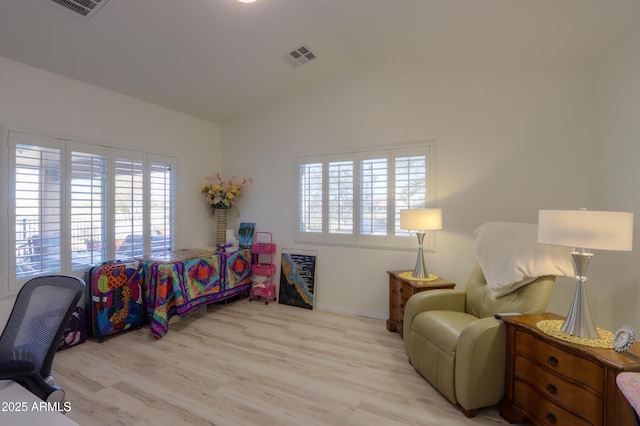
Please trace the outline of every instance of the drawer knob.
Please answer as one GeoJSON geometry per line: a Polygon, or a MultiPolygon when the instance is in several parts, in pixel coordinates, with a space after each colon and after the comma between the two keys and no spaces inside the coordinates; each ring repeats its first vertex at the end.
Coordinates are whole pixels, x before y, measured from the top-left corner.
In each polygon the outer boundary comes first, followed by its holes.
{"type": "Polygon", "coordinates": [[[557,422],[557,418],[553,413],[549,412],[546,415],[547,420],[551,423],[554,424],[557,422]]]}
{"type": "Polygon", "coordinates": [[[404,307],[402,303],[400,303],[399,306],[400,309],[403,309],[404,307]]]}
{"type": "Polygon", "coordinates": [[[403,292],[403,288],[401,288],[403,287],[399,288],[399,293],[402,294],[403,292]]]}
{"type": "Polygon", "coordinates": [[[557,387],[554,385],[550,383],[545,387],[550,394],[555,395],[557,394],[557,387]]]}
{"type": "Polygon", "coordinates": [[[556,357],[552,356],[549,356],[548,359],[548,364],[554,367],[555,367],[558,365],[559,361],[556,357]]]}

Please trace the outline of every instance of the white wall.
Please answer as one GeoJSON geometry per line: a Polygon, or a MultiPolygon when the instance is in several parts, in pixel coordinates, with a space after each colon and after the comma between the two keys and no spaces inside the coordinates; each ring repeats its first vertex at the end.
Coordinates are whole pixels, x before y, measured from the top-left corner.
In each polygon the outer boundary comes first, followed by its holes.
{"type": "Polygon", "coordinates": [[[606,267],[598,270],[597,282],[593,276],[591,288],[598,287],[598,304],[604,307],[598,323],[613,331],[625,323],[640,331],[640,278],[638,266],[640,262],[640,183],[640,83],[640,25],[636,25],[634,31],[624,38],[610,54],[602,67],[601,84],[601,149],[600,149],[602,173],[598,188],[599,202],[602,209],[634,212],[634,247],[632,252],[610,252],[598,253],[592,263],[599,262],[601,256],[606,267]]]}
{"type": "MultiPolygon", "coordinates": [[[[388,290],[386,269],[412,269],[415,261],[414,252],[302,245],[293,242],[294,207],[293,162],[295,154],[332,152],[347,147],[373,146],[428,139],[437,139],[437,185],[438,207],[443,208],[444,230],[437,233],[437,253],[425,255],[430,270],[457,283],[463,288],[474,261],[473,245],[475,228],[486,221],[510,221],[536,223],[538,209],[594,207],[596,199],[594,188],[598,136],[596,74],[593,67],[516,66],[494,67],[401,65],[395,66],[373,66],[337,76],[325,83],[223,125],[225,174],[254,177],[255,181],[240,203],[240,220],[257,222],[258,230],[274,232],[274,241],[281,247],[318,250],[316,307],[384,318],[388,317],[388,290]]],[[[560,279],[555,291],[550,309],[565,315],[573,290],[571,279],[560,279]]]]}
{"type": "MultiPolygon", "coordinates": [[[[221,130],[218,125],[140,101],[31,67],[0,57],[0,126],[10,126],[78,140],[178,157],[180,174],[178,190],[179,230],[180,239],[176,245],[184,247],[210,246],[214,244],[214,223],[207,215],[203,199],[198,192],[207,175],[219,169],[221,164],[221,130]]],[[[0,300],[0,324],[4,325],[14,299],[0,300]]],[[[6,170],[6,159],[2,158],[2,170],[6,170]]],[[[1,175],[2,184],[6,186],[6,175],[1,175]]],[[[0,278],[6,279],[6,267],[0,278]]],[[[7,247],[0,252],[6,256],[7,247]]]]}

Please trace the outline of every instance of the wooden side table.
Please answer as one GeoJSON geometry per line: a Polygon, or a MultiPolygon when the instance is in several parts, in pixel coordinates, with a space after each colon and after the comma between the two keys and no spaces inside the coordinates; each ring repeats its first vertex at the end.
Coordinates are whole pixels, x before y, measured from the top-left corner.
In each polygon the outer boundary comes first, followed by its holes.
{"type": "Polygon", "coordinates": [[[519,422],[527,419],[536,424],[598,425],[619,426],[634,424],[629,404],[616,384],[616,376],[622,371],[640,371],[640,343],[635,343],[627,353],[619,353],[611,349],[599,349],[567,342],[547,335],[537,328],[536,323],[542,320],[559,320],[564,319],[554,313],[503,317],[507,327],[507,363],[505,395],[500,405],[500,415],[510,423],[519,422]]]}
{"type": "Polygon", "coordinates": [[[451,289],[455,287],[455,283],[449,281],[443,278],[439,278],[433,281],[418,281],[402,278],[400,274],[407,271],[387,271],[389,278],[389,318],[387,321],[387,330],[391,332],[398,332],[402,337],[403,333],[403,327],[404,307],[411,296],[422,291],[437,289],[451,289]]]}

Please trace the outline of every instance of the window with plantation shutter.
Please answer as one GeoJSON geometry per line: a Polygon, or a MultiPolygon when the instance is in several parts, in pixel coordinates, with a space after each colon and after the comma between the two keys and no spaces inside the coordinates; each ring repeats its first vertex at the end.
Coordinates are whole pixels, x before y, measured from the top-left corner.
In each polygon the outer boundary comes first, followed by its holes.
{"type": "MultiPolygon", "coordinates": [[[[400,209],[435,207],[434,189],[435,177],[435,143],[425,143],[388,148],[311,156],[296,157],[298,198],[296,204],[298,222],[296,226],[296,241],[369,247],[390,247],[407,248],[415,246],[414,234],[399,228],[400,209]]],[[[425,240],[425,250],[433,250],[435,246],[430,234],[425,240]]]]}
{"type": "Polygon", "coordinates": [[[353,233],[354,191],[353,183],[354,171],[353,161],[330,161],[328,165],[328,232],[335,234],[349,234],[353,233]]]}
{"type": "Polygon", "coordinates": [[[15,291],[20,287],[15,284],[17,280],[40,274],[59,272],[61,260],[61,245],[62,219],[61,212],[63,192],[62,187],[62,155],[61,144],[56,140],[50,140],[36,136],[17,134],[11,134],[10,151],[12,155],[13,180],[11,189],[15,195],[13,208],[9,214],[13,237],[9,239],[11,247],[15,248],[12,268],[14,272],[8,289],[15,291]]]}
{"type": "Polygon", "coordinates": [[[0,229],[0,233],[8,245],[1,251],[9,255],[0,257],[0,268],[10,271],[0,285],[0,297],[16,294],[24,283],[32,277],[45,274],[82,274],[87,267],[109,260],[122,259],[173,249],[177,237],[175,221],[177,162],[175,158],[140,152],[123,150],[11,129],[6,132],[6,163],[8,170],[7,196],[0,200],[0,207],[7,209],[8,230],[0,229]]]}
{"type": "Polygon", "coordinates": [[[361,202],[360,215],[360,233],[363,235],[387,235],[388,221],[387,215],[388,211],[388,159],[386,158],[373,158],[360,160],[360,188],[361,194],[360,198],[361,202]]]}
{"type": "Polygon", "coordinates": [[[408,235],[409,231],[400,229],[400,209],[412,209],[425,208],[429,206],[429,202],[427,188],[427,159],[425,155],[402,155],[395,158],[395,208],[394,217],[395,233],[399,235],[403,234],[408,235]]]}
{"type": "Polygon", "coordinates": [[[86,152],[72,149],[70,155],[70,217],[71,221],[70,236],[71,249],[74,269],[84,267],[103,262],[107,259],[106,254],[107,243],[106,234],[106,218],[107,158],[105,154],[86,152]]]}
{"type": "Polygon", "coordinates": [[[121,257],[141,256],[144,252],[144,160],[117,156],[115,160],[114,183],[114,198],[113,202],[115,209],[115,233],[116,241],[123,241],[118,247],[118,252],[121,257]]]}
{"type": "Polygon", "coordinates": [[[150,211],[151,243],[150,252],[155,253],[171,249],[174,245],[173,243],[175,224],[175,160],[166,159],[155,159],[150,162],[150,211]]]}
{"type": "Polygon", "coordinates": [[[323,208],[323,164],[316,162],[299,164],[298,171],[298,176],[299,180],[297,201],[299,202],[298,215],[298,231],[302,233],[322,233],[324,229],[322,220],[323,208]]]}

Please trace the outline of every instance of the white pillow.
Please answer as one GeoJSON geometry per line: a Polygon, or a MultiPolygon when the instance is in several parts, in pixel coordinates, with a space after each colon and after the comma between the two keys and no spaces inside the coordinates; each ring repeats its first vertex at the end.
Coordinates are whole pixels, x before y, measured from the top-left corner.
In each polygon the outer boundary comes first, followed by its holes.
{"type": "Polygon", "coordinates": [[[476,235],[475,249],[478,260],[485,276],[490,293],[495,298],[505,295],[531,282],[539,277],[548,275],[563,276],[574,276],[574,269],[569,248],[542,244],[537,243],[537,224],[532,224],[501,222],[490,222],[482,225],[475,231],[476,235]]]}

